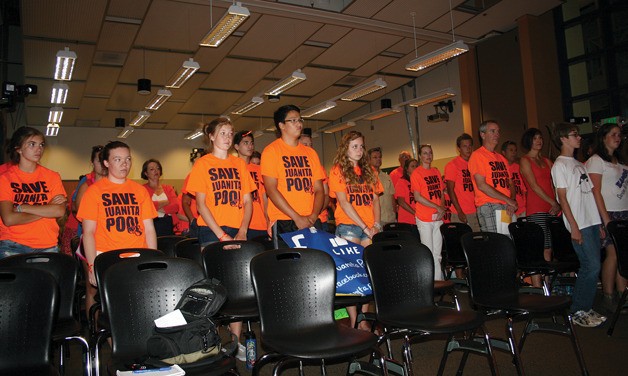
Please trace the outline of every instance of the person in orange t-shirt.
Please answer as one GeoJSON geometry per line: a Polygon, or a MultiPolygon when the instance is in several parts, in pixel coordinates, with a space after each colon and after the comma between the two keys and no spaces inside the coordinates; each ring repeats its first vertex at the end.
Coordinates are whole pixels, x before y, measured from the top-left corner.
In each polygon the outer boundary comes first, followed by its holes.
{"type": "Polygon", "coordinates": [[[251,194],[256,188],[243,160],[229,154],[233,141],[233,126],[229,119],[220,117],[214,120],[205,127],[204,131],[209,153],[197,160],[192,168],[186,190],[195,193],[199,215],[198,220],[198,236],[201,249],[213,242],[232,240],[246,240],[253,209],[251,194]]]}
{"type": "Polygon", "coordinates": [[[474,189],[471,175],[468,168],[468,162],[473,151],[473,138],[468,134],[464,133],[455,140],[459,155],[450,161],[445,167],[445,178],[444,178],[452,205],[450,206],[452,222],[459,222],[468,224],[474,232],[480,232],[480,227],[476,212],[476,207],[474,201],[474,189]]]}
{"type": "Polygon", "coordinates": [[[398,158],[399,162],[399,166],[393,170],[391,171],[389,175],[393,184],[395,187],[398,181],[402,176],[403,174],[403,169],[404,165],[407,160],[412,158],[412,156],[409,152],[404,150],[399,154],[398,158]]]}
{"type": "Polygon", "coordinates": [[[502,154],[506,159],[508,161],[511,179],[515,190],[516,199],[518,207],[517,211],[514,213],[519,217],[526,217],[526,198],[527,192],[525,184],[523,183],[522,176],[520,172],[520,165],[516,162],[518,149],[517,144],[513,141],[507,141],[502,144],[501,149],[502,154]]]}
{"type": "MultiPolygon", "coordinates": [[[[411,190],[410,177],[415,169],[418,167],[419,163],[416,159],[412,158],[405,161],[404,166],[404,172],[401,178],[397,182],[395,189],[395,198],[399,207],[397,215],[397,221],[400,223],[404,223],[416,225],[415,214],[415,200],[411,190]]],[[[415,225],[413,227],[416,231],[418,237],[418,230],[415,225]]]]}
{"type": "Polygon", "coordinates": [[[0,243],[0,258],[7,257],[12,255],[36,252],[58,252],[59,227],[56,220],[65,214],[67,199],[59,174],[44,167],[39,164],[44,151],[45,139],[41,132],[31,127],[20,127],[13,134],[7,147],[12,164],[8,166],[8,170],[0,177],[0,214],[4,227],[1,232],[0,243]]]}
{"type": "Polygon", "coordinates": [[[489,120],[482,123],[479,128],[479,135],[483,145],[471,155],[468,166],[474,187],[475,203],[481,230],[485,232],[496,232],[496,210],[506,210],[509,215],[515,214],[518,207],[507,161],[496,149],[499,142],[499,126],[494,120],[489,120]]]}
{"type": "Polygon", "coordinates": [[[100,155],[101,162],[107,169],[107,176],[90,185],[83,196],[76,216],[83,223],[83,251],[88,264],[89,276],[89,282],[96,287],[96,282],[93,269],[93,263],[98,253],[125,248],[146,248],[157,249],[156,234],[153,221],[157,214],[147,190],[142,185],[127,179],[132,165],[131,152],[128,145],[119,141],[113,141],[105,145],[100,155]]]}
{"type": "Polygon", "coordinates": [[[182,188],[182,193],[180,202],[182,210],[189,223],[188,227],[188,231],[187,235],[192,238],[198,238],[198,212],[197,208],[196,199],[193,192],[188,192],[187,185],[191,174],[188,174],[185,179],[182,188]]]}
{"type": "Polygon", "coordinates": [[[313,149],[300,144],[299,139],[303,126],[303,120],[300,116],[300,109],[293,105],[285,105],[276,110],[274,114],[274,122],[280,137],[265,148],[262,154],[261,169],[265,188],[269,199],[268,216],[272,229],[274,246],[278,249],[279,245],[286,246],[285,242],[280,240],[279,233],[291,232],[313,226],[321,229],[321,223],[318,219],[324,203],[324,195],[322,167],[318,155],[313,149]]]}
{"type": "Polygon", "coordinates": [[[250,160],[255,148],[254,139],[251,131],[247,130],[243,130],[236,133],[234,137],[234,148],[238,153],[238,157],[244,161],[252,179],[254,181],[256,190],[252,192],[253,210],[251,220],[247,234],[249,240],[261,237],[268,237],[269,235],[267,210],[268,200],[263,184],[260,165],[251,164],[250,160]]]}
{"type": "MultiPolygon", "coordinates": [[[[365,247],[372,243],[372,237],[381,230],[380,217],[379,195],[383,190],[376,171],[370,164],[365,152],[363,135],[356,131],[350,131],[343,136],[339,146],[329,178],[329,185],[330,195],[337,199],[335,214],[336,226],[336,236],[361,245],[365,247]]],[[[354,327],[357,317],[357,311],[354,307],[347,307],[351,327],[354,327]]],[[[360,321],[360,329],[370,330],[366,321],[360,321]]],[[[368,303],[362,307],[363,312],[368,311],[368,303]]]]}
{"type": "Polygon", "coordinates": [[[441,266],[442,240],[440,230],[446,210],[444,203],[443,191],[444,187],[441,178],[441,172],[436,168],[430,166],[433,160],[433,152],[430,145],[421,145],[419,149],[420,164],[413,172],[410,177],[411,185],[411,189],[415,199],[416,204],[415,209],[416,225],[420,234],[421,243],[425,244],[431,251],[434,257],[434,276],[435,280],[443,280],[443,275],[441,266]]]}
{"type": "MultiPolygon", "coordinates": [[[[321,226],[324,231],[330,232],[330,228],[328,223],[329,215],[328,209],[331,202],[329,194],[328,178],[324,167],[322,167],[322,173],[324,176],[323,180],[324,196],[325,200],[320,214],[318,218],[321,222],[321,226]]],[[[307,147],[313,148],[313,144],[311,136],[312,132],[311,128],[304,128],[300,137],[298,142],[307,147]]],[[[332,207],[331,210],[335,210],[332,207]]]]}

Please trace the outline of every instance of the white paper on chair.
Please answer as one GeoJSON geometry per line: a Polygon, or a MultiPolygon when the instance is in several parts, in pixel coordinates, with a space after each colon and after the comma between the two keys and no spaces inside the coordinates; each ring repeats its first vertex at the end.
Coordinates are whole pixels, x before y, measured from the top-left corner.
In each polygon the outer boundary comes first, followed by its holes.
{"type": "Polygon", "coordinates": [[[177,310],[173,311],[159,318],[154,320],[155,326],[159,328],[164,328],[183,325],[187,324],[187,322],[178,308],[177,310]]]}
{"type": "Polygon", "coordinates": [[[181,376],[185,375],[185,371],[175,364],[175,365],[170,366],[157,369],[151,369],[131,371],[122,371],[118,370],[116,374],[119,376],[136,376],[140,375],[149,376],[181,376]]]}

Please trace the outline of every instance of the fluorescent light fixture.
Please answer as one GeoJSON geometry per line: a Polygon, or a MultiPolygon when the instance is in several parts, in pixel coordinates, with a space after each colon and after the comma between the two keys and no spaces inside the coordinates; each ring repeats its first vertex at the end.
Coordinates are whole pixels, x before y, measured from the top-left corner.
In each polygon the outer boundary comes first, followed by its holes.
{"type": "Polygon", "coordinates": [[[181,67],[170,79],[166,87],[170,88],[174,88],[179,89],[199,68],[200,70],[200,65],[191,58],[184,62],[181,67]]]}
{"type": "Polygon", "coordinates": [[[461,54],[468,52],[469,48],[461,39],[449,45],[431,52],[423,56],[417,58],[413,60],[405,66],[405,70],[418,71],[440,63],[450,59],[461,54]]]}
{"type": "Polygon", "coordinates": [[[356,126],[356,123],[353,121],[348,121],[346,122],[341,123],[337,124],[333,124],[322,128],[317,132],[322,132],[330,134],[356,126]]]}
{"type": "Polygon", "coordinates": [[[46,128],[46,134],[44,134],[48,137],[55,137],[58,135],[59,131],[60,128],[58,123],[49,123],[46,128]]]}
{"type": "Polygon", "coordinates": [[[160,108],[172,95],[172,91],[165,89],[160,89],[156,95],[156,96],[151,99],[145,107],[145,109],[150,110],[156,110],[160,108]]]}
{"type": "Polygon", "coordinates": [[[362,119],[369,120],[375,120],[383,118],[400,112],[402,110],[398,107],[394,107],[390,108],[385,108],[366,115],[362,119]]]}
{"type": "Polygon", "coordinates": [[[204,135],[203,128],[199,128],[195,130],[194,130],[186,135],[184,138],[186,140],[193,140],[200,137],[204,135]]]}
{"type": "Polygon", "coordinates": [[[234,114],[241,115],[264,103],[264,102],[263,98],[256,96],[251,99],[251,101],[244,104],[239,107],[235,110],[230,113],[234,114]]]}
{"type": "Polygon", "coordinates": [[[62,80],[67,81],[71,80],[72,75],[75,64],[77,57],[76,53],[72,51],[71,52],[67,46],[64,50],[59,50],[56,55],[56,63],[54,77],[55,80],[62,80]]]}
{"type": "Polygon", "coordinates": [[[253,137],[256,138],[258,138],[264,135],[264,132],[261,130],[257,130],[253,133],[253,137]]]}
{"type": "Polygon", "coordinates": [[[437,102],[439,102],[448,98],[455,96],[457,94],[453,88],[447,88],[424,96],[418,97],[402,103],[401,105],[407,105],[415,107],[418,107],[437,102]]]}
{"type": "Polygon", "coordinates": [[[278,82],[270,89],[264,94],[268,95],[278,95],[287,90],[293,87],[303,81],[307,78],[305,74],[299,69],[295,71],[290,76],[278,82]]]}
{"type": "Polygon", "coordinates": [[[59,107],[51,107],[50,110],[48,120],[49,123],[60,123],[62,119],[63,115],[63,108],[59,107]]]}
{"type": "Polygon", "coordinates": [[[332,101],[327,101],[325,102],[317,105],[306,109],[302,111],[301,112],[301,117],[306,118],[308,118],[333,108],[336,107],[336,102],[332,101]]]}
{"type": "Polygon", "coordinates": [[[117,138],[119,138],[124,139],[128,137],[129,137],[134,131],[136,129],[131,126],[127,126],[119,132],[117,136],[117,138]]]}
{"type": "Polygon", "coordinates": [[[135,117],[130,123],[130,126],[140,127],[150,116],[152,114],[148,111],[139,111],[139,112],[135,117]]]}
{"type": "Polygon", "coordinates": [[[374,81],[363,84],[353,88],[349,90],[341,95],[340,99],[346,101],[351,101],[386,87],[387,83],[382,79],[379,78],[374,81]]]}
{"type": "Polygon", "coordinates": [[[246,20],[250,15],[249,10],[241,5],[241,1],[231,6],[230,6],[227,12],[202,39],[199,44],[202,46],[217,47],[230,35],[237,29],[240,24],[246,20]]]}
{"type": "Polygon", "coordinates": [[[66,102],[67,97],[69,89],[68,85],[63,83],[54,83],[52,86],[51,99],[51,103],[54,104],[65,104],[66,102]]]}

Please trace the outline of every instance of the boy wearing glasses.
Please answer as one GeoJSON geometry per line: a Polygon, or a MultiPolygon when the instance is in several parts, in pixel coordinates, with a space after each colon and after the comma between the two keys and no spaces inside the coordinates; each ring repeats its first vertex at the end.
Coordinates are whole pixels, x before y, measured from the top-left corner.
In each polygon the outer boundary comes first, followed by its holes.
{"type": "Polygon", "coordinates": [[[268,209],[268,215],[272,231],[274,245],[277,249],[280,244],[278,234],[314,226],[321,230],[321,224],[318,218],[324,203],[324,195],[323,180],[325,176],[316,151],[299,143],[299,139],[303,128],[303,120],[300,115],[300,109],[292,104],[281,107],[275,111],[274,118],[275,124],[279,138],[267,146],[262,153],[261,172],[269,200],[268,209]]]}
{"type": "Polygon", "coordinates": [[[556,188],[557,199],[561,207],[566,228],[570,231],[572,243],[580,263],[571,308],[574,324],[584,327],[595,327],[601,325],[607,318],[592,310],[595,295],[598,276],[600,272],[600,226],[601,222],[592,191],[593,186],[584,165],[573,157],[575,149],[580,147],[581,140],[577,126],[570,124],[557,124],[554,130],[554,142],[561,147],[561,154],[556,160],[551,170],[552,179],[556,188]]]}

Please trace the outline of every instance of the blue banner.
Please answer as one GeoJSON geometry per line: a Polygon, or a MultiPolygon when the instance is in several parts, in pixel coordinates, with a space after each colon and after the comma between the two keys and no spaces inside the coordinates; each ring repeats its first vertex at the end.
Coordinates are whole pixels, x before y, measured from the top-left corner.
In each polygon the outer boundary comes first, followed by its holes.
{"type": "Polygon", "coordinates": [[[364,248],[360,245],[335,236],[324,231],[320,231],[313,227],[289,233],[280,234],[283,240],[292,248],[311,248],[324,251],[333,257],[336,267],[337,274],[336,283],[336,294],[343,295],[358,295],[363,296],[372,294],[370,282],[362,257],[364,248]]]}

